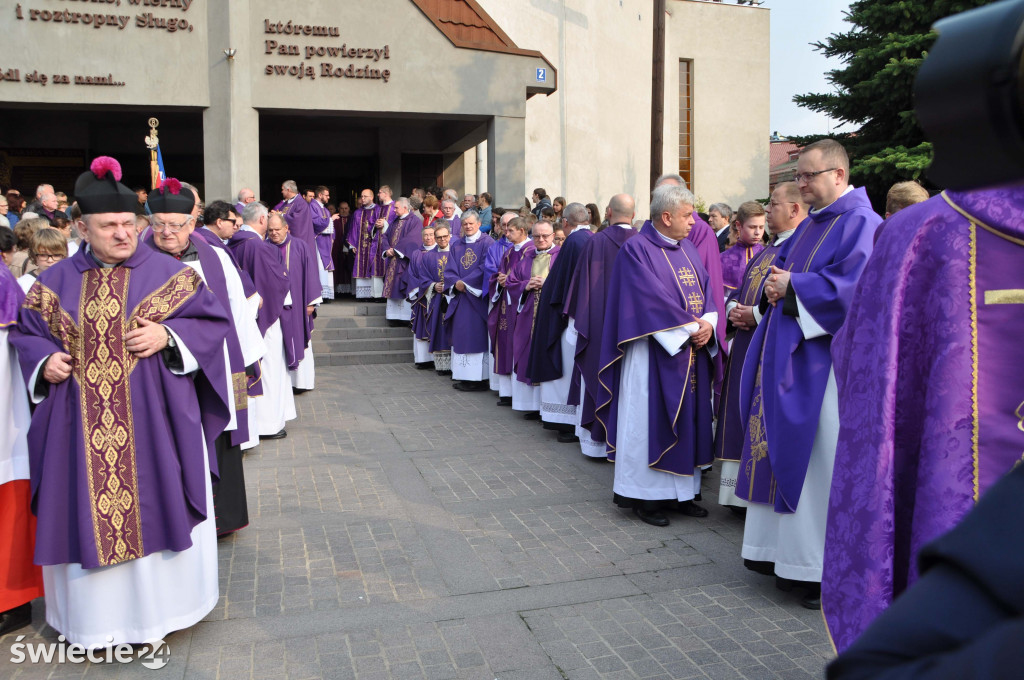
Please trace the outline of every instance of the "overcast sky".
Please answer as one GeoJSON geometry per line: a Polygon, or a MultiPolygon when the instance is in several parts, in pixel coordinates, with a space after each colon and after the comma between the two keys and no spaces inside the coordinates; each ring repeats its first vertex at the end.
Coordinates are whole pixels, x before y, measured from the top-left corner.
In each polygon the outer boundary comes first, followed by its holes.
{"type": "MultiPolygon", "coordinates": [[[[823,40],[831,34],[849,30],[852,26],[844,20],[844,13],[850,4],[849,0],[766,0],[765,6],[771,10],[771,43],[770,48],[771,70],[771,130],[783,135],[828,133],[834,129],[834,123],[826,116],[798,106],[791,101],[795,94],[827,92],[830,87],[825,79],[825,72],[843,66],[838,59],[827,59],[809,44],[823,40]]],[[[848,125],[842,131],[850,130],[848,125]]]]}

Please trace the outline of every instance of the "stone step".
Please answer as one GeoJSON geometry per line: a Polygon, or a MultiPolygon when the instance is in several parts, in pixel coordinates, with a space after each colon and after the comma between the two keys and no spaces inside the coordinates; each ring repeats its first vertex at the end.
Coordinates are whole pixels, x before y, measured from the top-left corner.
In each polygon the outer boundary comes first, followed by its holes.
{"type": "Polygon", "coordinates": [[[336,301],[331,304],[321,305],[318,311],[318,315],[330,317],[350,317],[355,316],[384,317],[386,310],[386,303],[367,303],[347,301],[336,301]]]}
{"type": "Polygon", "coordinates": [[[322,315],[318,312],[315,323],[317,330],[324,330],[338,328],[353,328],[388,327],[387,322],[384,316],[337,316],[335,317],[322,315]]]}
{"type": "Polygon", "coordinates": [[[360,340],[346,339],[338,340],[313,339],[313,351],[317,354],[345,353],[352,352],[399,351],[412,351],[413,341],[411,334],[404,338],[380,338],[360,340]]]}
{"type": "Polygon", "coordinates": [[[411,330],[407,327],[372,326],[368,327],[332,328],[323,328],[318,322],[314,336],[314,340],[359,340],[377,338],[402,338],[411,337],[411,330]]]}
{"type": "Polygon", "coordinates": [[[390,364],[405,363],[413,363],[413,351],[399,351],[385,350],[383,351],[355,352],[336,352],[328,354],[316,354],[317,365],[349,366],[356,365],[390,364]]]}

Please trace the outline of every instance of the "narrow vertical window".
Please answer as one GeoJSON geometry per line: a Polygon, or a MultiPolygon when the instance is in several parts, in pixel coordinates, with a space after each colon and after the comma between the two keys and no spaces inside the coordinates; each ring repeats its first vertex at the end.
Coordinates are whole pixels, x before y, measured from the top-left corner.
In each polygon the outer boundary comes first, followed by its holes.
{"type": "Polygon", "coordinates": [[[692,60],[680,60],[679,67],[679,173],[686,181],[689,188],[693,192],[692,171],[693,147],[692,140],[693,102],[692,60]]]}

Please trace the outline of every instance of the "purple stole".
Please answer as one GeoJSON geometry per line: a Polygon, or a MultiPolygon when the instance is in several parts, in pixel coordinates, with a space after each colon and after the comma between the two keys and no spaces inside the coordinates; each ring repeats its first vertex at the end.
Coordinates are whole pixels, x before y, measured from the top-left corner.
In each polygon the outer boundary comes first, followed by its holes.
{"type": "Polygon", "coordinates": [[[602,398],[595,415],[607,431],[609,459],[615,459],[620,375],[626,345],[630,342],[646,342],[649,346],[649,404],[648,429],[650,440],[648,463],[652,469],[691,477],[695,467],[712,462],[712,391],[713,367],[708,345],[696,351],[690,342],[671,357],[652,336],[659,331],[674,329],[696,321],[707,313],[719,310],[705,293],[710,285],[709,278],[692,244],[685,239],[676,243],[666,242],[652,225],[645,225],[638,236],[625,244],[616,259],[609,288],[599,381],[602,398]]]}
{"type": "Polygon", "coordinates": [[[516,378],[520,383],[535,384],[528,373],[531,345],[542,289],[525,290],[525,286],[533,274],[548,276],[561,248],[553,245],[546,253],[548,260],[547,266],[535,269],[536,260],[544,254],[535,248],[523,254],[522,259],[512,270],[514,277],[510,275],[509,290],[515,305],[522,305],[522,311],[516,315],[512,341],[513,349],[513,361],[516,378]]]}
{"type": "Polygon", "coordinates": [[[457,239],[450,247],[451,255],[448,260],[444,276],[445,292],[453,296],[445,315],[445,323],[451,326],[452,350],[460,354],[484,353],[488,351],[486,286],[483,277],[484,272],[483,263],[489,248],[495,243],[487,234],[480,232],[476,242],[467,243],[464,238],[457,239]],[[477,297],[468,291],[460,292],[453,287],[460,279],[468,286],[481,291],[481,296],[477,297]]]}
{"type": "MultiPolygon", "coordinates": [[[[376,230],[371,223],[371,241],[369,254],[372,277],[384,277],[386,264],[383,254],[388,248],[387,234],[382,230],[376,230]]],[[[375,219],[384,219],[387,224],[391,225],[395,218],[395,205],[392,201],[386,206],[378,206],[378,211],[375,219]]]]}
{"type": "MultiPolygon", "coordinates": [[[[746,427],[740,415],[739,403],[741,391],[740,381],[744,359],[754,331],[736,329],[727,361],[722,393],[718,405],[715,444],[715,455],[717,459],[740,461],[746,432],[746,427]]],[[[744,273],[740,287],[730,298],[743,305],[757,307],[761,299],[764,286],[773,265],[780,266],[779,252],[785,241],[778,246],[768,246],[756,254],[744,273]]]]}
{"type": "Polygon", "coordinates": [[[315,200],[309,203],[311,213],[315,213],[313,220],[313,228],[315,235],[315,243],[318,257],[320,257],[321,263],[326,271],[334,271],[332,252],[335,237],[335,233],[323,233],[326,228],[331,225],[330,212],[315,200]]]}
{"type": "Polygon", "coordinates": [[[759,243],[750,246],[738,242],[720,254],[724,291],[726,297],[742,285],[744,273],[750,261],[765,248],[765,244],[759,243]]]}
{"type": "MultiPolygon", "coordinates": [[[[497,285],[497,271],[491,278],[488,292],[490,297],[500,292],[499,299],[490,310],[488,317],[488,329],[492,352],[494,356],[494,372],[501,375],[511,375],[513,368],[513,332],[517,315],[518,295],[510,304],[508,300],[510,294],[508,280],[505,287],[497,285]]],[[[513,245],[503,254],[499,272],[509,275],[527,253],[536,248],[531,242],[527,241],[518,251],[513,245]]]]}
{"type": "Polygon", "coordinates": [[[384,283],[383,294],[385,298],[399,300],[405,297],[407,289],[403,281],[406,270],[409,265],[410,257],[422,243],[422,221],[410,211],[404,219],[395,218],[385,235],[388,243],[388,248],[395,249],[395,256],[386,258],[385,263],[384,283]]]}
{"type": "Polygon", "coordinates": [[[373,274],[372,246],[375,242],[374,227],[381,206],[374,204],[369,207],[356,209],[349,219],[347,241],[354,250],[353,278],[370,278],[373,274]]]}
{"type": "Polygon", "coordinates": [[[623,245],[638,234],[631,228],[624,228],[618,225],[612,225],[592,237],[584,247],[577,270],[570,287],[570,297],[566,306],[566,313],[573,318],[578,333],[574,364],[581,374],[584,389],[580,395],[581,426],[587,429],[594,441],[603,442],[607,440],[604,427],[595,417],[595,411],[601,395],[598,374],[600,368],[602,337],[613,264],[623,245]]]}
{"type": "Polygon", "coordinates": [[[0,290],[2,294],[0,298],[0,329],[8,329],[17,322],[18,311],[24,298],[24,294],[10,270],[5,266],[0,269],[0,290]]]}
{"type": "MultiPolygon", "coordinates": [[[[426,313],[426,325],[429,338],[429,348],[431,352],[448,351],[452,350],[452,337],[451,324],[444,323],[448,305],[445,294],[434,291],[430,293],[429,303],[426,313]]],[[[444,252],[434,249],[433,251],[425,252],[421,258],[421,266],[427,283],[430,287],[437,283],[444,283],[448,263],[452,255],[451,250],[444,252]]]]}
{"type": "Polygon", "coordinates": [[[785,313],[782,301],[770,307],[751,338],[741,375],[740,414],[747,427],[736,491],[737,496],[752,502],[774,505],[776,513],[792,513],[798,506],[832,363],[831,338],[842,325],[860,275],[871,251],[873,235],[881,219],[873,212],[863,187],[841,196],[833,204],[808,216],[781,248],[780,256],[791,273],[790,283],[808,313],[828,334],[806,340],[796,318],[785,313]]]}
{"type": "Polygon", "coordinates": [[[424,245],[418,250],[411,253],[409,266],[406,270],[403,280],[403,285],[407,291],[412,290],[417,290],[416,299],[411,301],[412,308],[410,322],[414,338],[424,341],[430,339],[427,332],[426,319],[427,307],[426,290],[432,283],[427,279],[422,266],[425,254],[429,252],[424,245]]]}
{"type": "Polygon", "coordinates": [[[861,278],[846,324],[833,342],[841,424],[837,448],[826,537],[822,591],[823,612],[837,648],[842,652],[897,596],[917,580],[917,556],[922,547],[955,526],[999,477],[1020,461],[1024,445],[1024,390],[1021,386],[1019,360],[1013,350],[1024,331],[1024,187],[1019,185],[964,193],[950,191],[896,213],[878,230],[876,247],[861,278]]]}
{"type": "Polygon", "coordinates": [[[320,296],[320,286],[314,256],[305,243],[287,235],[281,244],[275,244],[279,250],[288,274],[292,303],[291,307],[285,309],[281,317],[282,331],[288,368],[294,370],[302,359],[313,329],[313,319],[306,311],[306,307],[320,296]]]}
{"type": "Polygon", "coordinates": [[[84,569],[117,564],[165,550],[180,551],[192,546],[190,531],[213,511],[205,502],[206,471],[202,457],[205,443],[211,475],[218,475],[214,442],[229,421],[227,378],[224,373],[223,340],[233,329],[223,308],[195,270],[143,246],[117,267],[103,269],[84,248],[42,273],[27,295],[10,338],[27,377],[42,359],[58,350],[73,356],[73,376],[58,385],[49,384],[47,396],[35,408],[28,434],[33,512],[37,518],[35,563],[42,565],[80,563],[84,569]],[[173,375],[161,353],[139,360],[124,349],[124,334],[137,327],[140,318],[164,324],[182,337],[201,368],[192,375],[173,375]]]}

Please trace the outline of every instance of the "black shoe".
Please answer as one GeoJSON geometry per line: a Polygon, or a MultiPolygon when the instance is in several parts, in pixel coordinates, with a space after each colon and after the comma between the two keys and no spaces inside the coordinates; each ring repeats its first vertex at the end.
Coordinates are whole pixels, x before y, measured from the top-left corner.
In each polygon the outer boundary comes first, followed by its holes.
{"type": "Polygon", "coordinates": [[[533,421],[536,420],[540,420],[540,415],[539,411],[529,411],[525,412],[523,417],[525,420],[529,420],[533,421]]]}
{"type": "Polygon", "coordinates": [[[311,391],[310,389],[306,389],[298,388],[293,387],[293,394],[296,395],[300,395],[305,393],[311,391]]]}
{"type": "Polygon", "coordinates": [[[808,591],[802,599],[800,603],[804,608],[817,611],[821,609],[821,598],[820,583],[815,583],[811,584],[808,584],[808,591]]]}
{"type": "Polygon", "coordinates": [[[31,603],[29,602],[0,613],[0,636],[18,630],[31,624],[31,603]]]}
{"type": "Polygon", "coordinates": [[[653,526],[664,527],[670,524],[669,519],[658,509],[656,504],[649,502],[642,502],[635,505],[633,509],[635,514],[640,520],[653,526]]]}
{"type": "Polygon", "coordinates": [[[415,363],[415,367],[419,370],[426,370],[434,368],[434,362],[430,361],[415,363]]]}
{"type": "Polygon", "coordinates": [[[697,505],[692,501],[688,501],[678,502],[676,509],[682,514],[690,517],[699,518],[707,517],[708,513],[707,509],[697,505]]]}
{"type": "Polygon", "coordinates": [[[322,298],[321,304],[330,304],[334,302],[334,298],[322,298]]]}
{"type": "Polygon", "coordinates": [[[747,569],[763,575],[773,576],[775,566],[774,562],[766,561],[760,561],[745,559],[742,562],[747,569]]]}
{"type": "Polygon", "coordinates": [[[287,433],[285,429],[283,429],[278,432],[274,434],[268,435],[260,435],[259,438],[261,440],[273,440],[282,439],[287,437],[287,433]]]}
{"type": "Polygon", "coordinates": [[[497,406],[504,406],[511,407],[512,403],[512,397],[499,397],[497,401],[497,406]]]}
{"type": "Polygon", "coordinates": [[[456,390],[467,392],[475,392],[486,391],[489,389],[487,381],[464,381],[456,382],[453,386],[456,390]]]}
{"type": "Polygon", "coordinates": [[[779,576],[776,576],[776,582],[775,584],[777,589],[783,592],[791,592],[798,583],[797,581],[779,576]]]}
{"type": "Polygon", "coordinates": [[[451,376],[452,373],[451,370],[439,370],[438,369],[437,374],[441,376],[451,376]]]}
{"type": "Polygon", "coordinates": [[[407,326],[408,323],[401,320],[393,319],[387,319],[387,325],[390,327],[398,327],[407,326]]]}
{"type": "Polygon", "coordinates": [[[701,492],[699,492],[695,494],[694,501],[700,502],[703,500],[701,492]]]}
{"type": "Polygon", "coordinates": [[[736,516],[742,519],[745,519],[747,512],[747,508],[743,507],[734,506],[728,505],[727,508],[736,516]]]}
{"type": "Polygon", "coordinates": [[[571,443],[580,442],[579,438],[572,432],[565,431],[559,433],[557,437],[557,441],[561,443],[571,443]]]}

